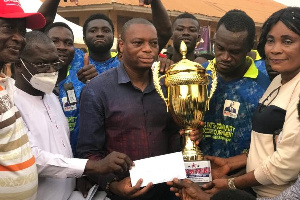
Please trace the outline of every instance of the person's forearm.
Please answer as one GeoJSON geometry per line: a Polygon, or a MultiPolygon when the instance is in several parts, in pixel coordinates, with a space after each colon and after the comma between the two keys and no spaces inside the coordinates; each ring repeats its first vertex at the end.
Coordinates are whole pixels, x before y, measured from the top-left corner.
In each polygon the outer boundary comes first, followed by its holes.
{"type": "Polygon", "coordinates": [[[232,171],[246,166],[247,161],[247,157],[246,154],[240,154],[242,155],[238,155],[233,157],[229,157],[227,160],[227,162],[230,168],[230,171],[232,171]]]}
{"type": "Polygon", "coordinates": [[[54,22],[55,17],[57,12],[58,6],[60,2],[60,0],[45,0],[43,4],[41,6],[38,11],[39,12],[43,14],[46,20],[46,26],[54,22]]]}
{"type": "Polygon", "coordinates": [[[162,3],[161,0],[152,0],[151,6],[152,12],[152,20],[154,25],[157,30],[158,37],[159,41],[159,49],[161,50],[165,46],[172,35],[172,31],[171,27],[172,25],[169,17],[167,12],[162,3]]]}
{"type": "Polygon", "coordinates": [[[234,183],[236,187],[236,188],[241,189],[247,188],[250,187],[262,185],[255,179],[254,172],[255,171],[251,171],[251,172],[245,174],[241,176],[235,178],[234,183]]]}

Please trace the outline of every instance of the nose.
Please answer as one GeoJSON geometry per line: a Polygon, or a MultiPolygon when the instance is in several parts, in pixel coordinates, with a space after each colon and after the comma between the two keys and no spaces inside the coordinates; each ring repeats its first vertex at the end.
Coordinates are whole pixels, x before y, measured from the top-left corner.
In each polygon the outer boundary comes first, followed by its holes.
{"type": "Polygon", "coordinates": [[[190,35],[190,32],[188,28],[184,28],[183,31],[183,35],[190,35]]]}
{"type": "Polygon", "coordinates": [[[57,49],[61,50],[65,50],[66,48],[66,44],[65,46],[64,42],[60,41],[55,43],[57,49]]]}
{"type": "Polygon", "coordinates": [[[19,31],[17,31],[13,34],[12,39],[13,40],[23,45],[24,43],[25,45],[25,38],[23,34],[19,31]]]}
{"type": "Polygon", "coordinates": [[[151,44],[147,42],[145,42],[145,44],[143,46],[143,51],[148,53],[152,52],[151,44]]]}
{"type": "Polygon", "coordinates": [[[282,47],[280,42],[274,42],[274,43],[271,48],[271,53],[273,54],[277,54],[282,53],[282,47]]]}
{"type": "Polygon", "coordinates": [[[98,30],[96,33],[96,37],[104,37],[104,32],[102,30],[98,30]]]}
{"type": "Polygon", "coordinates": [[[231,55],[226,51],[224,51],[221,57],[221,58],[223,61],[227,61],[227,62],[231,61],[231,55]]]}

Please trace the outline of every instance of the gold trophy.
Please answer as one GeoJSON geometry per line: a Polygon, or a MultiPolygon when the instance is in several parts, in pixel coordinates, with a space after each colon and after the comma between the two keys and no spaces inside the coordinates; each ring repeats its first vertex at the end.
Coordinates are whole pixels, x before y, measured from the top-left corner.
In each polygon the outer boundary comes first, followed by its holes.
{"type": "Polygon", "coordinates": [[[159,73],[160,63],[158,62],[154,64],[153,73],[153,79],[154,85],[157,91],[166,104],[167,108],[171,113],[176,123],[181,127],[185,129],[184,139],[183,157],[185,164],[187,176],[190,179],[195,182],[207,182],[211,181],[210,162],[203,160],[203,156],[197,145],[192,141],[191,141],[189,136],[192,130],[198,128],[201,121],[203,121],[205,113],[209,108],[209,102],[217,86],[217,77],[215,68],[213,66],[211,70],[211,75],[208,75],[205,68],[198,63],[186,59],[187,48],[184,42],[182,40],[180,47],[180,51],[183,57],[181,61],[172,65],[165,75],[159,77],[159,73]],[[165,78],[164,83],[167,88],[167,99],[164,95],[160,83],[162,78],[165,78]],[[208,93],[209,77],[211,78],[211,88],[210,93],[208,93]]]}

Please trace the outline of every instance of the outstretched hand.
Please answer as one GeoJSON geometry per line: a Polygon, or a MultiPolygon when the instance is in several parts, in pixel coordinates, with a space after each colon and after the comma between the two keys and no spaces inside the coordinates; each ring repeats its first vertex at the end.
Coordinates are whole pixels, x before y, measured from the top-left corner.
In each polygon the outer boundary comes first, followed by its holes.
{"type": "Polygon", "coordinates": [[[230,166],[228,164],[228,160],[226,158],[222,158],[213,156],[205,156],[204,159],[211,161],[212,175],[213,180],[215,179],[226,178],[226,176],[230,171],[230,166]]]}
{"type": "Polygon", "coordinates": [[[172,180],[174,181],[168,181],[167,183],[170,187],[171,185],[170,191],[174,192],[177,197],[179,197],[184,200],[209,200],[211,196],[211,195],[204,192],[200,187],[200,186],[187,179],[181,180],[179,180],[176,178],[172,180]]]}
{"type": "Polygon", "coordinates": [[[213,195],[222,190],[229,189],[228,184],[228,179],[216,179],[211,182],[207,184],[202,185],[202,188],[205,189],[205,193],[213,195]]]}
{"type": "Polygon", "coordinates": [[[130,166],[134,165],[133,161],[125,154],[117,152],[114,151],[101,160],[98,160],[102,163],[99,163],[99,166],[102,165],[102,174],[113,173],[122,173],[127,171],[132,167],[130,166]]]}
{"type": "Polygon", "coordinates": [[[142,188],[140,188],[143,181],[141,178],[138,182],[137,182],[135,186],[132,186],[130,177],[127,177],[122,180],[118,182],[119,181],[112,182],[110,185],[110,191],[115,194],[119,196],[124,197],[127,199],[135,198],[144,194],[149,191],[149,189],[154,185],[151,183],[149,183],[146,187],[142,188]]]}
{"type": "Polygon", "coordinates": [[[104,158],[100,160],[88,160],[88,161],[85,168],[85,174],[99,174],[118,173],[122,173],[127,171],[132,167],[130,166],[134,165],[133,161],[125,154],[117,152],[112,152],[104,158]]]}

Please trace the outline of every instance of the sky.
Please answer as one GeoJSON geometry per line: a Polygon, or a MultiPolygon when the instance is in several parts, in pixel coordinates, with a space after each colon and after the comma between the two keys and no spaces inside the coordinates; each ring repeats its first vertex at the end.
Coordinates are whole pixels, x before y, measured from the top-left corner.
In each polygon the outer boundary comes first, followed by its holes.
{"type": "Polygon", "coordinates": [[[275,1],[285,5],[288,6],[295,6],[300,7],[300,0],[275,0],[275,1]]]}

